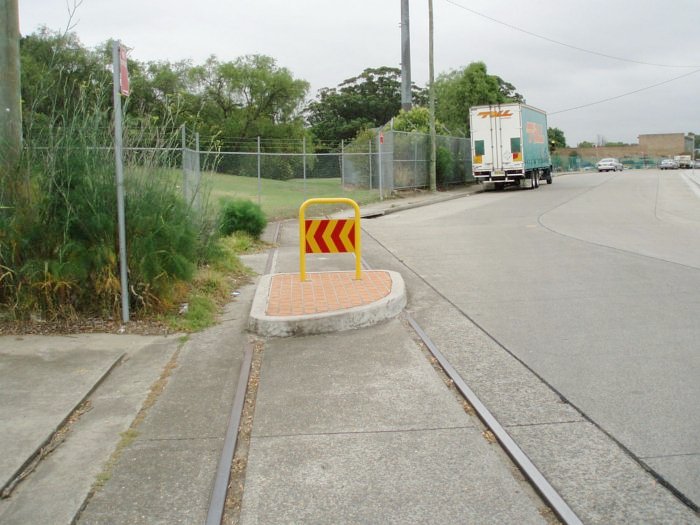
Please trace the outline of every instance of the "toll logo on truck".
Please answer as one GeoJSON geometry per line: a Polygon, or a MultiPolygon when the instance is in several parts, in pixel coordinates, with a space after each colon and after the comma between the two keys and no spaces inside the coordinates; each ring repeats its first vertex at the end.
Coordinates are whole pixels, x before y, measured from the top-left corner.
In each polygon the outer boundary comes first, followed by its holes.
{"type": "Polygon", "coordinates": [[[509,118],[513,116],[513,113],[509,110],[500,110],[496,111],[492,110],[490,111],[481,111],[476,114],[482,118],[483,120],[489,117],[494,118],[509,118]]]}

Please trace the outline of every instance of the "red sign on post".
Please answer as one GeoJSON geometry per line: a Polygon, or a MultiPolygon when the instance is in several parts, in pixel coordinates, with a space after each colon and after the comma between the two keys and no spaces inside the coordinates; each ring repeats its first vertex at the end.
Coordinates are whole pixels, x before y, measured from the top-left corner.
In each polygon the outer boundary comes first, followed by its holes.
{"type": "Polygon", "coordinates": [[[126,48],[122,44],[119,47],[119,58],[120,66],[119,64],[120,78],[120,93],[124,96],[129,96],[130,91],[129,88],[129,82],[127,64],[126,48]]]}

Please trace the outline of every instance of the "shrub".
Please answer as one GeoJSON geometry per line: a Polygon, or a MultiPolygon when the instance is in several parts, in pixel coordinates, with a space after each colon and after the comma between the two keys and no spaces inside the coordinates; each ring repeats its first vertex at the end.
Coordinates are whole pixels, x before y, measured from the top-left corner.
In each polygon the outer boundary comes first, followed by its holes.
{"type": "Polygon", "coordinates": [[[295,176],[301,176],[303,169],[302,164],[304,163],[300,157],[285,156],[281,154],[279,155],[265,156],[262,165],[262,172],[266,179],[281,180],[285,181],[295,178],[295,176]]]}
{"type": "Polygon", "coordinates": [[[224,202],[221,208],[219,222],[219,230],[222,235],[227,236],[237,232],[245,232],[255,239],[259,239],[267,223],[266,217],[260,206],[248,200],[242,199],[224,202]]]}
{"type": "MultiPolygon", "coordinates": [[[[78,314],[118,315],[121,290],[119,276],[114,156],[106,145],[111,144],[109,105],[104,91],[94,97],[68,97],[64,106],[55,106],[50,117],[26,126],[25,148],[21,166],[15,171],[0,170],[0,309],[6,309],[10,317],[22,319],[36,313],[47,319],[66,319],[78,314]]],[[[125,175],[126,229],[130,303],[133,310],[162,310],[172,305],[173,289],[182,281],[191,279],[198,262],[209,253],[216,238],[216,224],[185,203],[175,181],[165,170],[155,169],[144,160],[139,169],[126,165],[125,175]]]]}
{"type": "Polygon", "coordinates": [[[448,180],[453,168],[453,160],[451,152],[446,147],[438,147],[436,151],[436,181],[438,185],[443,185],[448,180]]]}

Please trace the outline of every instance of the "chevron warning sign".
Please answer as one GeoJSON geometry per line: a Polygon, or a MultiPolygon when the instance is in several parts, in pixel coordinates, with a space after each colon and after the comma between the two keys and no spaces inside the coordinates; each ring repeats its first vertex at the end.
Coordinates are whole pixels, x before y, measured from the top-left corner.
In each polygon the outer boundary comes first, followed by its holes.
{"type": "Polygon", "coordinates": [[[354,252],[356,280],[361,280],[361,219],[359,205],[351,199],[341,197],[339,198],[314,198],[306,200],[299,209],[299,250],[300,278],[302,282],[306,281],[306,253],[331,253],[354,252]],[[305,211],[308,206],[319,204],[337,204],[350,205],[354,210],[354,219],[316,219],[306,220],[305,211]]]}
{"type": "Polygon", "coordinates": [[[305,220],[305,253],[330,253],[353,252],[356,250],[355,245],[355,221],[350,219],[334,219],[330,220],[325,219],[321,220],[305,220]]]}

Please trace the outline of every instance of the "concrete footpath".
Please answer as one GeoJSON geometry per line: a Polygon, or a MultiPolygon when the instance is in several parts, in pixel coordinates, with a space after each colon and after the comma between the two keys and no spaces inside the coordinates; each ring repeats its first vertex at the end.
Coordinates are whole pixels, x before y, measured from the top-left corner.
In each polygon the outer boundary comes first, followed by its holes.
{"type": "MultiPolygon", "coordinates": [[[[0,483],[9,496],[0,500],[0,524],[164,524],[205,522],[245,350],[255,343],[262,357],[240,513],[224,523],[549,523],[556,521],[508,458],[437,370],[401,314],[362,329],[292,337],[261,337],[248,332],[250,309],[260,290],[255,283],[242,287],[217,326],[190,336],[149,337],[94,335],[53,338],[0,336],[0,483]],[[59,428],[54,445],[45,446],[59,428]]],[[[282,224],[271,274],[298,273],[298,229],[294,221],[282,224]]],[[[363,207],[364,215],[379,215],[468,195],[474,188],[436,194],[426,193],[363,207]]],[[[353,268],[348,255],[316,256],[307,262],[309,271],[334,272],[353,268]]],[[[267,253],[245,257],[245,262],[261,275],[266,269],[267,253]]],[[[418,296],[408,287],[408,301],[423,301],[427,295],[418,296]]]]}

